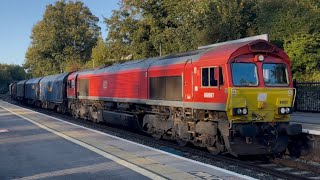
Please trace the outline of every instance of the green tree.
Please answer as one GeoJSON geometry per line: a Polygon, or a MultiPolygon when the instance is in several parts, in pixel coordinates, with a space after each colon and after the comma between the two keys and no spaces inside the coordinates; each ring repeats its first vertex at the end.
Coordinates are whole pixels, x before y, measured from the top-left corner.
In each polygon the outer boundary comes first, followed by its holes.
{"type": "Polygon", "coordinates": [[[98,20],[82,2],[76,1],[70,1],[66,3],[65,1],[58,1],[54,4],[48,5],[41,21],[38,22],[33,28],[31,38],[32,41],[26,53],[26,58],[25,67],[31,71],[34,76],[40,76],[78,69],[91,58],[91,50],[96,45],[100,29],[97,24],[98,20]]]}
{"type": "Polygon", "coordinates": [[[320,34],[320,14],[319,1],[315,0],[232,0],[228,1],[222,0],[186,0],[182,1],[178,0],[150,0],[146,1],[132,0],[130,1],[121,1],[121,5],[119,10],[115,10],[111,18],[106,18],[105,22],[109,31],[106,41],[106,45],[109,50],[110,56],[113,59],[138,59],[156,56],[160,55],[160,48],[162,55],[196,49],[199,46],[235,39],[266,33],[271,36],[271,42],[284,49],[289,55],[292,60],[292,64],[294,76],[297,77],[302,73],[310,73],[314,79],[318,68],[316,61],[317,57],[313,52],[317,51],[317,46],[311,42],[317,42],[317,34],[320,34]],[[305,69],[302,65],[305,63],[310,63],[305,69]]]}
{"type": "Polygon", "coordinates": [[[114,11],[112,17],[105,20],[109,33],[107,39],[107,45],[111,50],[111,54],[115,54],[113,59],[120,59],[127,56],[132,55],[133,59],[136,59],[168,54],[196,49],[199,45],[205,45],[217,42],[244,37],[255,34],[256,0],[240,0],[236,1],[206,0],[199,1],[191,0],[151,0],[145,1],[134,0],[130,1],[122,1],[121,5],[119,10],[114,11]]]}
{"type": "Polygon", "coordinates": [[[259,33],[265,33],[269,34],[271,38],[271,42],[277,45],[285,50],[289,56],[292,62],[293,78],[301,80],[320,80],[319,71],[319,44],[320,24],[318,23],[320,20],[320,16],[319,1],[309,0],[302,1],[298,0],[289,0],[285,1],[279,0],[261,0],[258,5],[257,21],[257,25],[259,33]]]}
{"type": "Polygon", "coordinates": [[[0,94],[6,93],[8,90],[8,88],[9,84],[13,82],[22,80],[27,78],[27,75],[25,71],[22,66],[16,65],[0,64],[0,94]]]}
{"type": "MultiPolygon", "coordinates": [[[[218,30],[220,34],[219,36],[219,42],[229,40],[237,39],[246,37],[251,36],[256,34],[256,12],[257,14],[256,0],[232,0],[234,1],[217,0],[217,2],[213,3],[213,9],[216,9],[218,12],[218,17],[220,22],[218,22],[220,27],[218,30]]],[[[216,26],[216,24],[211,24],[211,27],[216,26]]],[[[217,23],[212,19],[211,22],[217,23]]]]}
{"type": "Polygon", "coordinates": [[[292,70],[294,74],[294,78],[300,80],[320,80],[320,34],[318,33],[316,34],[295,34],[291,37],[285,40],[284,48],[290,57],[292,62],[292,70]]]}
{"type": "Polygon", "coordinates": [[[103,37],[99,36],[97,44],[92,50],[92,53],[91,60],[86,63],[85,68],[93,68],[102,66],[106,65],[110,65],[115,62],[113,61],[115,60],[108,58],[110,57],[110,53],[109,49],[108,49],[106,44],[102,38],[103,37]]]}
{"type": "Polygon", "coordinates": [[[139,30],[136,26],[136,22],[137,22],[134,17],[137,13],[129,7],[128,3],[133,3],[136,1],[124,1],[120,4],[120,8],[119,10],[115,10],[113,11],[113,15],[109,18],[105,18],[104,21],[107,27],[108,31],[108,36],[106,39],[106,44],[110,52],[110,58],[119,60],[123,59],[128,56],[129,56],[133,53],[131,47],[132,39],[132,35],[134,31],[139,30]]]}
{"type": "Polygon", "coordinates": [[[266,33],[270,35],[272,42],[276,44],[281,48],[283,48],[284,40],[289,37],[295,34],[299,33],[310,34],[314,33],[318,33],[320,29],[320,23],[319,25],[320,17],[319,10],[314,9],[310,9],[310,4],[308,1],[290,0],[285,1],[281,0],[261,0],[258,6],[259,10],[257,17],[257,25],[259,33],[266,33]]]}

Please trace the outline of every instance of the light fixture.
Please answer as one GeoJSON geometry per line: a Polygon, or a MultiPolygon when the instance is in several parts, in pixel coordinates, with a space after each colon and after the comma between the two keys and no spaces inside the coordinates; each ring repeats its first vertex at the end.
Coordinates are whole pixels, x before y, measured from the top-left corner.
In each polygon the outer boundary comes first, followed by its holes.
{"type": "Polygon", "coordinates": [[[262,61],[260,62],[264,61],[264,56],[262,55],[258,55],[258,61],[262,61]]]}
{"type": "Polygon", "coordinates": [[[232,112],[233,116],[246,115],[248,114],[248,108],[233,108],[233,114],[232,112]]]}
{"type": "Polygon", "coordinates": [[[283,115],[286,114],[291,114],[292,112],[292,107],[282,107],[278,108],[278,113],[283,115]]]}

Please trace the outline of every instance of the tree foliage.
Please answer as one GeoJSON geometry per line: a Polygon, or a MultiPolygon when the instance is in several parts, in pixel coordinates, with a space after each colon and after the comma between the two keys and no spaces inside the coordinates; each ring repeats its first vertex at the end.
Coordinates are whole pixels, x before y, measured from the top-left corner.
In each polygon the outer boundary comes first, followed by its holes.
{"type": "Polygon", "coordinates": [[[320,15],[319,10],[315,9],[311,9],[311,2],[306,1],[290,0],[285,1],[281,0],[263,0],[259,5],[259,14],[257,18],[258,26],[258,32],[262,33],[266,33],[270,35],[272,41],[282,48],[284,44],[285,39],[295,34],[303,33],[308,34],[316,33],[320,32],[320,24],[318,23],[320,20],[320,15]]]}
{"type": "Polygon", "coordinates": [[[0,94],[6,93],[8,90],[8,88],[9,84],[13,82],[22,80],[27,78],[27,75],[23,68],[21,66],[17,65],[0,64],[0,94]]]}
{"type": "Polygon", "coordinates": [[[100,36],[96,45],[92,50],[92,53],[91,60],[86,63],[85,68],[92,68],[99,67],[107,65],[112,65],[110,64],[114,63],[114,59],[109,59],[109,55],[110,53],[109,49],[108,49],[106,44],[101,36],[100,36]]]}
{"type": "Polygon", "coordinates": [[[315,65],[320,61],[316,55],[311,52],[318,52],[317,42],[316,38],[320,30],[320,16],[319,1],[315,0],[233,0],[229,1],[221,0],[204,0],[200,1],[192,0],[151,0],[143,1],[135,0],[127,1],[123,0],[120,4],[120,9],[114,11],[111,18],[106,18],[105,22],[109,32],[106,43],[109,50],[109,56],[115,59],[122,59],[129,56],[133,59],[145,58],[159,55],[161,50],[162,55],[167,54],[195,49],[199,46],[266,33],[270,35],[272,42],[287,51],[292,60],[292,66],[295,74],[295,78],[300,78],[299,73],[311,72],[309,74],[316,74],[319,70],[319,66],[315,65]],[[305,63],[312,63],[303,68],[300,67],[305,63]],[[297,52],[301,52],[298,58],[297,52]]]}
{"type": "Polygon", "coordinates": [[[200,46],[235,39],[266,33],[270,35],[271,42],[284,49],[289,55],[292,60],[292,67],[295,78],[299,79],[301,74],[310,74],[310,79],[319,79],[320,77],[316,75],[319,71],[319,55],[318,38],[320,31],[320,4],[318,0],[205,0],[123,0],[119,0],[120,9],[114,10],[111,18],[103,18],[108,31],[108,35],[105,41],[99,36],[98,20],[83,3],[76,1],[60,1],[48,6],[42,20],[35,25],[32,31],[32,42],[26,54],[26,62],[25,67],[31,70],[33,74],[37,76],[50,74],[82,68],[90,68],[112,63],[116,61],[124,61],[134,59],[140,59],[162,55],[193,50],[200,46]]]}
{"type": "Polygon", "coordinates": [[[131,54],[134,59],[150,57],[154,56],[186,51],[197,48],[198,46],[233,39],[237,39],[255,34],[256,8],[256,0],[239,0],[235,1],[213,0],[201,0],[203,1],[187,0],[183,1],[177,0],[152,0],[144,1],[135,0],[131,1],[122,1],[120,9],[113,12],[113,17],[104,19],[109,31],[107,39],[107,45],[115,55],[114,59],[120,59],[131,54]]]}
{"type": "Polygon", "coordinates": [[[286,51],[292,61],[292,68],[295,79],[302,80],[320,80],[319,71],[320,73],[320,43],[319,39],[320,31],[320,16],[319,1],[309,0],[302,1],[296,0],[263,0],[259,4],[259,10],[257,18],[258,33],[266,33],[270,35],[271,41],[286,51]]]}
{"type": "Polygon", "coordinates": [[[41,21],[38,22],[33,28],[31,38],[32,42],[26,53],[26,58],[25,67],[31,70],[32,74],[35,76],[40,76],[78,69],[91,58],[91,49],[95,46],[101,29],[97,26],[98,18],[92,14],[90,10],[82,2],[76,1],[70,1],[66,3],[65,1],[58,1],[54,4],[48,5],[41,21]]]}
{"type": "Polygon", "coordinates": [[[305,80],[320,80],[320,34],[316,34],[296,34],[291,37],[286,39],[284,48],[285,50],[291,58],[292,64],[292,70],[294,74],[294,79],[305,80]]]}

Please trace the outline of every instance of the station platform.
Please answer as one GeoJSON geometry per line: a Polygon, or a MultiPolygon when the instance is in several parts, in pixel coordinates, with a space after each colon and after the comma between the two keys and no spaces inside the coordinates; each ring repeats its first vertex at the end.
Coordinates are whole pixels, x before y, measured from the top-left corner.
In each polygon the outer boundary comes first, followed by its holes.
{"type": "Polygon", "coordinates": [[[255,179],[250,177],[233,172],[214,166],[195,161],[126,140],[64,121],[59,119],[1,101],[0,102],[0,153],[1,157],[0,166],[0,179],[110,179],[255,179]]]}
{"type": "Polygon", "coordinates": [[[305,133],[315,135],[320,135],[320,113],[308,113],[298,112],[294,112],[291,116],[291,123],[298,123],[302,125],[303,131],[305,133]]]}

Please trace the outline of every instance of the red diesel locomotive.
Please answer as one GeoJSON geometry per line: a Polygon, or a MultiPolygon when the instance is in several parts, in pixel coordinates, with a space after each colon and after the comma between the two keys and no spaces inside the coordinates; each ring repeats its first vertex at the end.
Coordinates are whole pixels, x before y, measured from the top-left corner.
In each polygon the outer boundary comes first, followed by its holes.
{"type": "Polygon", "coordinates": [[[47,108],[55,108],[61,112],[70,112],[73,116],[90,120],[96,122],[103,122],[141,129],[154,137],[175,140],[183,146],[189,143],[206,148],[213,153],[230,153],[234,155],[275,154],[284,152],[288,146],[290,135],[296,135],[302,132],[300,125],[290,125],[289,120],[295,96],[295,90],[292,83],[289,58],[283,51],[259,37],[239,40],[207,46],[194,51],[126,62],[105,67],[45,77],[39,81],[39,88],[31,88],[40,90],[40,96],[34,101],[27,102],[40,102],[41,106],[47,108]]]}
{"type": "Polygon", "coordinates": [[[181,145],[188,143],[207,148],[214,153],[227,152],[236,155],[259,154],[274,154],[284,152],[288,144],[288,135],[293,135],[301,132],[301,125],[289,125],[289,115],[292,111],[295,94],[292,83],[289,58],[282,50],[264,40],[242,40],[226,43],[222,43],[189,52],[140,60],[132,61],[92,70],[75,72],[69,75],[67,88],[68,102],[68,107],[74,116],[92,120],[97,122],[102,121],[129,126],[139,126],[156,138],[174,139],[181,145]]]}

